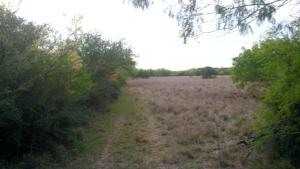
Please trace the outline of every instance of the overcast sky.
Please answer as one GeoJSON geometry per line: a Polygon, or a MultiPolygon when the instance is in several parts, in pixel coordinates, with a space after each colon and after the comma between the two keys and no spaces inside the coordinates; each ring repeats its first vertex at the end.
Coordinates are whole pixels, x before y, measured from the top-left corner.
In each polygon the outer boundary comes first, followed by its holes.
{"type": "MultiPolygon", "coordinates": [[[[124,0],[23,0],[19,7],[18,15],[30,21],[49,24],[57,30],[66,34],[66,27],[70,26],[72,17],[79,14],[83,16],[83,28],[87,31],[96,31],[101,32],[104,37],[113,40],[125,39],[127,43],[139,57],[136,59],[138,68],[165,68],[173,70],[181,70],[190,68],[207,66],[220,67],[228,67],[232,65],[232,58],[236,57],[241,51],[242,46],[248,48],[260,39],[267,26],[256,29],[256,34],[249,34],[243,37],[238,32],[227,34],[218,33],[202,35],[198,40],[190,40],[187,44],[183,44],[183,40],[179,36],[179,29],[176,20],[170,19],[164,12],[165,6],[161,3],[156,3],[149,9],[144,11],[134,8],[128,3],[124,3],[124,0]]],[[[0,0],[5,3],[10,2],[15,9],[20,0],[0,0]]]]}

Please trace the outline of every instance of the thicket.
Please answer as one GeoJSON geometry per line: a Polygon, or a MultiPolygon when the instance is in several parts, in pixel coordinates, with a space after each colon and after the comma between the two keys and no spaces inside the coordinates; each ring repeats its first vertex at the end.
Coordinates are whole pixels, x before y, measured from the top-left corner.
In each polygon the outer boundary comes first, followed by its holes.
{"type": "Polygon", "coordinates": [[[140,69],[136,70],[135,75],[135,77],[143,77],[141,78],[149,77],[153,77],[172,76],[201,76],[204,78],[213,78],[218,75],[229,75],[230,73],[230,68],[216,68],[208,67],[204,67],[202,68],[196,68],[180,71],[175,71],[164,69],[140,69]]]}
{"type": "Polygon", "coordinates": [[[105,108],[108,103],[112,101],[118,96],[121,86],[125,84],[128,76],[133,72],[135,64],[132,58],[132,51],[122,41],[116,42],[105,40],[97,33],[83,33],[77,26],[67,39],[63,40],[55,37],[52,30],[46,25],[37,25],[16,16],[15,13],[3,6],[0,6],[0,164],[0,168],[14,164],[16,168],[34,168],[33,163],[30,157],[46,153],[55,157],[60,149],[73,150],[81,137],[77,128],[87,122],[97,110],[105,108]]]}
{"type": "MultiPolygon", "coordinates": [[[[257,112],[257,120],[253,128],[254,133],[253,137],[254,141],[252,145],[256,150],[266,152],[268,155],[269,162],[274,164],[278,168],[300,168],[300,77],[300,20],[292,22],[288,27],[276,27],[269,33],[269,37],[265,40],[254,46],[250,49],[246,50],[234,59],[233,74],[233,80],[245,87],[251,85],[262,91],[261,99],[263,104],[263,108],[257,112]]],[[[257,168],[270,168],[263,165],[257,168]]]]}
{"type": "Polygon", "coordinates": [[[177,72],[165,69],[139,69],[137,70],[136,71],[135,77],[143,77],[141,78],[149,77],[164,76],[175,76],[177,72]]]}

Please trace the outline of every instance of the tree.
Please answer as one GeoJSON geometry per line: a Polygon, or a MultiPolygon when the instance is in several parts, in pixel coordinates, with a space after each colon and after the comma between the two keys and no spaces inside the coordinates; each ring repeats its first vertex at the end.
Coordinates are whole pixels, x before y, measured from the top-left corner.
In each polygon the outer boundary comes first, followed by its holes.
{"type": "MultiPolygon", "coordinates": [[[[0,167],[5,168],[4,162],[15,165],[11,168],[34,168],[34,163],[30,160],[34,155],[48,154],[55,158],[63,150],[71,150],[79,139],[78,127],[86,123],[89,118],[91,118],[91,113],[103,109],[118,96],[120,89],[126,82],[127,78],[134,69],[135,64],[132,58],[132,51],[122,41],[114,42],[102,39],[100,34],[94,33],[85,33],[81,32],[80,26],[76,24],[74,29],[70,29],[73,31],[67,39],[56,42],[49,40],[49,37],[52,33],[47,25],[36,25],[21,18],[16,16],[15,13],[1,5],[0,7],[0,167]],[[19,162],[25,159],[25,163],[19,162]]],[[[74,23],[78,23],[75,19],[74,23]]]]}
{"type": "Polygon", "coordinates": [[[214,68],[210,67],[205,67],[203,68],[202,68],[200,72],[203,78],[215,78],[217,74],[217,73],[214,68]]]}
{"type": "Polygon", "coordinates": [[[27,153],[31,153],[52,151],[58,145],[70,146],[73,141],[72,137],[75,136],[73,132],[73,127],[79,125],[82,113],[76,108],[87,98],[87,94],[92,86],[92,82],[86,67],[82,65],[80,57],[72,53],[61,53],[57,51],[51,51],[45,48],[47,41],[47,37],[50,33],[46,26],[35,25],[18,17],[12,12],[4,7],[0,7],[0,46],[1,52],[0,75],[0,144],[1,158],[18,158],[27,153]]]}
{"type": "Polygon", "coordinates": [[[128,77],[132,75],[136,63],[132,60],[133,54],[131,48],[126,48],[124,43],[121,41],[115,42],[111,42],[103,39],[100,34],[96,33],[85,33],[80,39],[79,52],[81,57],[91,73],[92,78],[95,83],[89,98],[87,102],[90,107],[104,107],[103,104],[106,104],[107,101],[111,101],[115,99],[120,91],[120,87],[126,83],[128,77]]]}
{"type": "MultiPolygon", "coordinates": [[[[295,0],[249,0],[227,1],[218,1],[210,0],[212,1],[189,0],[180,0],[175,4],[169,4],[169,16],[177,19],[178,23],[181,27],[181,35],[186,43],[188,38],[195,37],[202,33],[212,32],[220,30],[231,31],[238,30],[242,33],[246,33],[253,30],[251,28],[251,23],[255,21],[259,24],[268,21],[275,24],[274,14],[281,8],[292,4],[295,12],[290,14],[294,16],[296,20],[299,16],[299,1],[295,0]],[[216,21],[216,29],[205,31],[202,26],[206,23],[216,21]],[[217,18],[213,17],[217,15],[217,18]]],[[[148,8],[151,4],[156,2],[153,0],[131,0],[131,1],[135,7],[140,7],[143,9],[148,8]]]]}
{"type": "Polygon", "coordinates": [[[299,79],[300,75],[300,56],[299,58],[300,49],[299,32],[300,28],[298,22],[294,22],[290,25],[293,26],[293,32],[288,31],[284,36],[284,32],[270,32],[272,36],[268,39],[261,42],[253,47],[252,49],[246,50],[238,57],[234,61],[233,74],[233,78],[236,82],[244,84],[244,86],[250,85],[254,83],[258,84],[256,88],[264,88],[264,92],[261,98],[264,106],[261,110],[257,112],[257,120],[254,127],[255,140],[253,146],[259,150],[266,150],[271,158],[276,160],[279,157],[285,160],[298,169],[300,165],[300,114],[299,115],[300,109],[299,105],[300,101],[300,83],[299,79]],[[275,34],[279,35],[279,38],[275,38],[275,34]]]}

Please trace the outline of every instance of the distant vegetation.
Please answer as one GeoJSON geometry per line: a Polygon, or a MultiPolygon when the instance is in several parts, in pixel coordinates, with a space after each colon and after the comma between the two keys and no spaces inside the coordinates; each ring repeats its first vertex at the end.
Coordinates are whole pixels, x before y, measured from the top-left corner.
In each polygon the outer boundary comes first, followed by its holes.
{"type": "Polygon", "coordinates": [[[245,50],[240,56],[234,59],[233,74],[232,79],[241,86],[261,91],[260,97],[264,106],[257,114],[257,121],[253,127],[254,133],[253,138],[254,138],[252,146],[262,152],[266,152],[269,156],[269,161],[262,162],[263,164],[256,162],[256,168],[273,168],[267,164],[274,164],[278,168],[286,169],[287,168],[300,168],[300,77],[300,20],[293,22],[285,29],[274,28],[269,34],[268,38],[255,45],[250,49],[245,50]]]}
{"type": "Polygon", "coordinates": [[[204,78],[213,78],[217,75],[229,75],[230,73],[230,68],[216,68],[208,67],[205,67],[201,68],[195,68],[182,71],[173,71],[165,69],[140,69],[136,71],[135,76],[138,77],[150,77],[169,76],[201,76],[204,78]]]}
{"type": "Polygon", "coordinates": [[[74,24],[67,39],[58,39],[47,25],[36,25],[16,16],[15,14],[1,5],[0,10],[0,130],[0,168],[13,164],[14,168],[32,168],[36,167],[33,160],[43,154],[47,154],[55,158],[63,152],[68,151],[77,152],[81,147],[79,142],[81,134],[78,127],[86,123],[89,118],[93,117],[93,112],[105,109],[108,104],[118,97],[121,88],[126,82],[127,78],[133,72],[135,64],[132,58],[132,50],[124,46],[123,41],[113,42],[103,39],[99,33],[83,33],[78,25],[74,24]]]}

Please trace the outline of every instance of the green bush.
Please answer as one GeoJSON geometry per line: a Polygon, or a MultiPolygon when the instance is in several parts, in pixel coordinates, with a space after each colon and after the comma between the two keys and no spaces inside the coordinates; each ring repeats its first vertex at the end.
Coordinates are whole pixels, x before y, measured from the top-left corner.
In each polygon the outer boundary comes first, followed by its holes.
{"type": "Polygon", "coordinates": [[[250,85],[254,83],[260,84],[256,86],[265,90],[262,99],[264,106],[257,114],[258,118],[254,128],[256,139],[253,145],[255,147],[259,150],[265,149],[271,146],[267,151],[271,158],[275,158],[273,154],[277,154],[280,158],[285,160],[297,168],[300,166],[300,78],[300,53],[299,28],[299,23],[294,26],[294,32],[289,32],[283,37],[278,35],[263,41],[259,44],[252,47],[252,49],[246,50],[237,58],[234,60],[233,75],[233,80],[244,86],[250,85]]]}
{"type": "Polygon", "coordinates": [[[123,42],[112,42],[102,39],[100,35],[96,33],[81,34],[75,38],[70,37],[57,43],[51,42],[48,37],[52,34],[48,26],[35,25],[17,16],[12,12],[1,5],[0,10],[0,127],[0,162],[4,164],[16,163],[14,161],[22,161],[27,165],[35,165],[27,162],[23,159],[31,159],[42,154],[49,154],[57,159],[58,151],[63,150],[70,150],[80,137],[76,128],[86,123],[90,116],[93,109],[104,109],[108,103],[112,101],[118,96],[121,87],[126,83],[127,77],[131,75],[135,64],[132,59],[132,53],[130,49],[126,48],[123,42]]]}
{"type": "Polygon", "coordinates": [[[137,70],[137,72],[135,76],[138,77],[147,78],[145,77],[150,77],[165,76],[171,76],[176,75],[176,72],[174,71],[169,70],[165,69],[155,69],[157,70],[150,69],[146,70],[144,69],[141,69],[137,70]]]}
{"type": "Polygon", "coordinates": [[[165,69],[154,69],[156,70],[150,69],[146,69],[148,70],[142,69],[136,70],[134,77],[140,77],[144,78],[148,77],[152,77],[171,76],[201,76],[203,73],[205,79],[206,78],[213,78],[217,75],[229,75],[230,73],[230,68],[217,68],[205,67],[203,68],[194,68],[186,70],[180,71],[173,71],[165,69]]]}
{"type": "Polygon", "coordinates": [[[217,74],[217,73],[214,68],[210,67],[206,67],[202,68],[200,73],[203,79],[204,78],[215,78],[217,74]]]}

